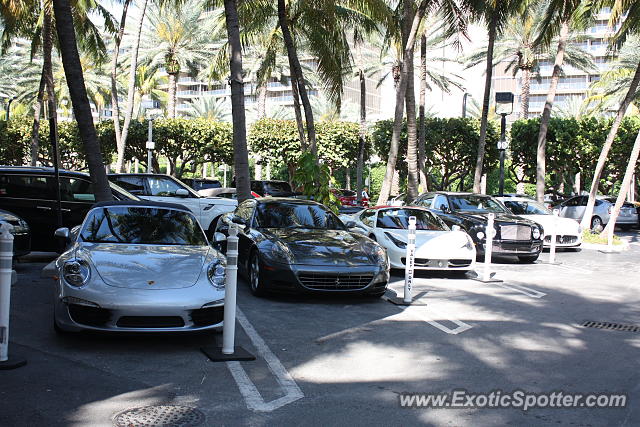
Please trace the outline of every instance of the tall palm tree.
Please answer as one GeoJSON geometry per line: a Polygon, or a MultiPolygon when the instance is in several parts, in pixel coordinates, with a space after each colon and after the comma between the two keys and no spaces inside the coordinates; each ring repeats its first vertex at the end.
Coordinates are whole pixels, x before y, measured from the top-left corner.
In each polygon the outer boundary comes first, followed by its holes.
{"type": "Polygon", "coordinates": [[[144,112],[142,109],[142,104],[143,98],[148,97],[150,100],[158,102],[161,106],[166,105],[167,99],[167,93],[160,88],[166,84],[167,79],[156,70],[150,70],[145,66],[141,66],[137,69],[135,81],[135,93],[133,107],[133,116],[139,119],[144,117],[144,112]]]}
{"type": "Polygon", "coordinates": [[[88,165],[93,184],[96,201],[105,201],[112,200],[112,194],[106,174],[98,140],[93,122],[89,100],[86,92],[78,48],[76,40],[73,17],[69,0],[54,0],[53,5],[54,15],[60,50],[74,110],[79,132],[84,145],[88,165]]]}
{"type": "Polygon", "coordinates": [[[201,96],[189,103],[190,110],[186,112],[189,117],[202,117],[210,120],[223,121],[228,121],[230,116],[229,111],[229,104],[226,98],[220,98],[212,96],[201,96]]]}

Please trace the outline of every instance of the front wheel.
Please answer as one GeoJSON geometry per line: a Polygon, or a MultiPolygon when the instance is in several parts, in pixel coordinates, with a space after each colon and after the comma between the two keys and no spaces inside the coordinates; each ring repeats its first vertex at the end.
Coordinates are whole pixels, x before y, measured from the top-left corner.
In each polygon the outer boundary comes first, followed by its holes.
{"type": "Polygon", "coordinates": [[[602,232],[603,228],[603,223],[601,218],[597,216],[594,216],[591,221],[591,230],[594,232],[598,233],[602,232]]]}
{"type": "Polygon", "coordinates": [[[518,256],[518,259],[523,263],[533,263],[538,259],[539,255],[540,254],[535,254],[537,255],[528,255],[518,256]]]}
{"type": "Polygon", "coordinates": [[[257,251],[253,251],[250,258],[249,269],[249,273],[250,289],[253,295],[258,296],[264,296],[265,294],[261,277],[259,258],[257,251]]]}

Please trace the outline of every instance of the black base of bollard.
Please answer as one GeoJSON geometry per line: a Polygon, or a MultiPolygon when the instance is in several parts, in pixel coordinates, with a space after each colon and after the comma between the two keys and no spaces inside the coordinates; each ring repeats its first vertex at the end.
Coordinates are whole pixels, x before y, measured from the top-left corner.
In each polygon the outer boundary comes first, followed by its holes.
{"type": "Polygon", "coordinates": [[[6,361],[0,361],[0,370],[10,370],[25,366],[27,364],[27,360],[22,358],[13,356],[14,357],[8,357],[10,358],[6,361]]]}
{"type": "Polygon", "coordinates": [[[503,282],[503,280],[494,278],[494,277],[496,273],[494,272],[490,273],[490,275],[489,279],[485,280],[481,274],[480,276],[477,272],[473,271],[469,271],[466,275],[469,279],[477,281],[484,283],[498,283],[503,282]]]}
{"type": "Polygon", "coordinates": [[[222,347],[214,346],[201,347],[201,351],[208,357],[210,361],[214,362],[237,361],[251,361],[256,360],[256,357],[243,348],[235,345],[233,354],[226,354],[222,353],[222,347]]]}
{"type": "Polygon", "coordinates": [[[389,302],[395,305],[400,306],[427,306],[427,303],[416,300],[415,299],[410,302],[405,302],[403,298],[399,297],[386,297],[385,295],[384,299],[389,302]]]}

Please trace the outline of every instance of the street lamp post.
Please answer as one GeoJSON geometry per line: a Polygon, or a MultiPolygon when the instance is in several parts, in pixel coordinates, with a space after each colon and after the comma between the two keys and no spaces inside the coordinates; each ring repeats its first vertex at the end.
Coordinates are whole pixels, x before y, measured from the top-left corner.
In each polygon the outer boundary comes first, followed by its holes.
{"type": "Polygon", "coordinates": [[[153,119],[149,117],[148,124],[148,140],[146,144],[147,152],[147,173],[152,173],[152,167],[153,155],[152,151],[155,147],[155,143],[153,142],[152,135],[153,132],[152,127],[153,119]]]}
{"type": "Polygon", "coordinates": [[[513,108],[514,94],[510,92],[496,92],[496,113],[501,115],[501,130],[500,139],[497,145],[499,151],[500,159],[499,195],[499,196],[503,196],[504,192],[504,166],[505,152],[508,147],[508,144],[506,138],[506,116],[513,112],[513,108]]]}
{"type": "Polygon", "coordinates": [[[466,118],[467,102],[467,97],[470,97],[471,95],[471,94],[466,92],[463,94],[462,111],[462,118],[466,118]]]}

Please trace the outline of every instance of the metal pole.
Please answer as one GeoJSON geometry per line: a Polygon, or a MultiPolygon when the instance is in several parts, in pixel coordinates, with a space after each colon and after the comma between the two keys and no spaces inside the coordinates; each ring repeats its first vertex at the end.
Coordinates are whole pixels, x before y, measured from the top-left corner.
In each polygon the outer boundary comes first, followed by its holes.
{"type": "Polygon", "coordinates": [[[506,114],[502,113],[501,116],[501,134],[500,138],[502,142],[500,152],[500,167],[499,190],[499,195],[503,197],[504,191],[504,166],[505,148],[504,150],[506,139],[506,114]]]}
{"type": "Polygon", "coordinates": [[[52,146],[54,169],[54,188],[56,200],[56,206],[55,204],[57,223],[57,228],[63,227],[61,204],[60,176],[59,171],[58,135],[56,117],[52,114],[57,114],[54,112],[48,112],[52,115],[49,119],[50,133],[50,141],[52,146]]]}
{"type": "Polygon", "coordinates": [[[222,353],[227,355],[234,354],[235,331],[236,309],[237,284],[238,238],[238,230],[237,225],[233,224],[229,226],[229,234],[227,238],[227,263],[225,275],[225,294],[222,353]]]}
{"type": "Polygon", "coordinates": [[[464,92],[466,93],[463,94],[462,111],[462,118],[466,118],[467,100],[469,93],[464,92]]]}
{"type": "Polygon", "coordinates": [[[490,268],[492,253],[492,241],[495,233],[494,226],[494,221],[495,213],[488,213],[488,220],[485,235],[485,255],[484,260],[483,281],[490,281],[490,268]]]}
{"type": "Polygon", "coordinates": [[[558,220],[559,210],[554,208],[553,212],[554,218],[553,225],[550,231],[550,248],[549,263],[555,263],[556,245],[556,224],[558,220]]]}
{"type": "Polygon", "coordinates": [[[412,301],[412,287],[414,275],[415,255],[415,245],[416,223],[416,216],[409,216],[408,235],[408,240],[406,248],[406,258],[405,281],[403,302],[409,305],[412,301]]]}
{"type": "Polygon", "coordinates": [[[10,98],[7,103],[6,110],[6,121],[8,122],[10,118],[10,107],[12,103],[15,98],[10,98]]]}
{"type": "Polygon", "coordinates": [[[0,362],[6,362],[8,358],[9,329],[10,309],[11,282],[12,270],[13,244],[13,236],[10,231],[12,226],[6,223],[0,223],[0,362]]]}
{"type": "Polygon", "coordinates": [[[152,121],[150,118],[148,121],[148,133],[147,150],[148,148],[147,157],[147,173],[152,173],[152,166],[153,158],[152,149],[153,145],[152,132],[152,121]]]}

